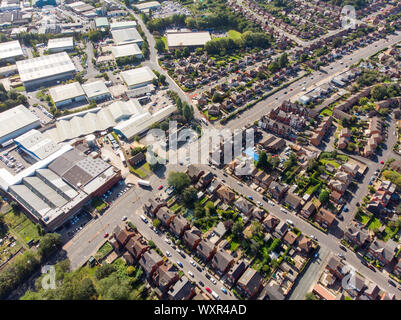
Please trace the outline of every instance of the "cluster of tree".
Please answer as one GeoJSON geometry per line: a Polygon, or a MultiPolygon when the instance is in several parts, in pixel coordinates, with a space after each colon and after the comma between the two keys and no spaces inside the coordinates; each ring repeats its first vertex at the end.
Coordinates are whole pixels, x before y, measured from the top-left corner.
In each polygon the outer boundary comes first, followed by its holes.
{"type": "Polygon", "coordinates": [[[171,16],[164,18],[158,18],[150,20],[146,15],[142,15],[142,18],[150,32],[157,31],[164,29],[171,26],[180,26],[185,25],[186,14],[175,14],[171,16]]]}
{"type": "Polygon", "coordinates": [[[271,36],[261,32],[253,32],[249,31],[242,34],[240,38],[237,39],[233,39],[229,37],[214,38],[206,43],[204,48],[208,54],[217,54],[224,55],[229,52],[244,48],[266,48],[270,47],[272,40],[271,36]]]}
{"type": "Polygon", "coordinates": [[[22,255],[17,256],[13,262],[0,274],[0,299],[4,298],[13,290],[35,272],[39,266],[41,262],[45,261],[47,258],[60,248],[61,242],[60,234],[50,233],[40,239],[39,246],[37,252],[30,250],[25,251],[22,255]]]}
{"type": "Polygon", "coordinates": [[[14,90],[6,91],[3,85],[3,84],[0,83],[0,112],[1,112],[14,107],[21,104],[26,104],[27,102],[27,98],[23,95],[14,90]]]}
{"type": "Polygon", "coordinates": [[[125,65],[132,64],[139,64],[141,60],[141,59],[136,56],[126,56],[124,57],[120,57],[116,59],[116,62],[119,67],[121,67],[125,65]]]}
{"type": "Polygon", "coordinates": [[[143,270],[139,267],[121,265],[117,266],[111,264],[107,264],[97,267],[93,277],[89,267],[80,268],[75,271],[70,271],[70,265],[68,260],[64,260],[56,264],[56,275],[57,285],[55,289],[43,289],[41,283],[42,277],[35,282],[36,291],[27,291],[21,300],[98,300],[118,300],[141,299],[146,298],[146,289],[142,291],[142,296],[137,296],[134,291],[143,275],[143,270]]]}
{"type": "Polygon", "coordinates": [[[163,40],[161,39],[163,38],[157,38],[155,42],[155,48],[158,52],[160,54],[165,52],[166,50],[166,46],[163,40]]]}
{"type": "Polygon", "coordinates": [[[377,101],[383,100],[388,98],[392,98],[400,95],[401,94],[401,90],[399,85],[395,84],[391,84],[386,86],[384,85],[376,85],[372,88],[370,93],[372,98],[376,100],[377,101]]]}
{"type": "Polygon", "coordinates": [[[361,9],[367,6],[371,1],[367,0],[324,0],[322,1],[326,2],[342,7],[348,5],[354,6],[356,10],[361,9]]]}
{"type": "Polygon", "coordinates": [[[257,167],[266,171],[270,171],[278,166],[280,161],[278,157],[273,157],[270,155],[266,155],[268,154],[264,151],[261,151],[259,154],[258,160],[256,165],[257,167]]]}
{"type": "Polygon", "coordinates": [[[191,181],[189,177],[186,173],[181,172],[177,172],[171,171],[168,176],[168,184],[176,189],[177,192],[180,193],[191,184],[191,181]]]}
{"type": "Polygon", "coordinates": [[[131,156],[133,156],[141,152],[144,153],[147,151],[147,147],[145,146],[143,147],[136,147],[131,150],[131,156]]]}
{"type": "Polygon", "coordinates": [[[166,85],[166,76],[164,74],[160,74],[158,71],[154,70],[153,72],[154,72],[157,77],[158,78],[154,78],[153,81],[152,81],[155,86],[164,85],[166,85]]]}
{"type": "Polygon", "coordinates": [[[169,90],[167,93],[174,101],[176,103],[177,109],[181,116],[181,122],[185,123],[186,122],[190,122],[194,117],[194,111],[193,107],[186,102],[182,102],[181,98],[179,96],[176,92],[169,90]]]}

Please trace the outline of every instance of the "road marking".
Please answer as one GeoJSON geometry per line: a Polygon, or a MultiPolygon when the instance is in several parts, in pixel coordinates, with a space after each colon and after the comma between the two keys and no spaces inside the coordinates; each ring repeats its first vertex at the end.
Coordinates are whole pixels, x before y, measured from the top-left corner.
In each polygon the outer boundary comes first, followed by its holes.
{"type": "Polygon", "coordinates": [[[109,226],[109,222],[108,224],[104,226],[98,231],[93,235],[93,237],[88,240],[89,243],[93,240],[103,231],[109,226]]]}

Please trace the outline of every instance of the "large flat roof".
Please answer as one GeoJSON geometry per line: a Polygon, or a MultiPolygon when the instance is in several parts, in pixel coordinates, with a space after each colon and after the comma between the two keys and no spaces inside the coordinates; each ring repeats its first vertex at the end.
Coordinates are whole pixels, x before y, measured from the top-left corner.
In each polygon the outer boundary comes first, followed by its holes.
{"type": "Polygon", "coordinates": [[[5,136],[20,129],[32,124],[36,122],[40,125],[40,119],[36,115],[31,112],[23,105],[20,105],[13,108],[0,113],[0,139],[5,136]]]}
{"type": "Polygon", "coordinates": [[[76,68],[74,64],[69,56],[66,52],[59,52],[61,53],[52,54],[26,60],[18,61],[16,63],[20,77],[21,81],[24,82],[41,79],[69,72],[75,72],[76,68]]]}
{"type": "Polygon", "coordinates": [[[159,7],[161,6],[159,2],[157,1],[148,1],[150,2],[146,2],[140,3],[135,5],[136,8],[141,11],[150,9],[159,7]]]}
{"type": "Polygon", "coordinates": [[[123,29],[135,27],[137,26],[137,22],[133,20],[131,21],[119,21],[110,23],[110,29],[113,30],[123,29]]]}
{"type": "Polygon", "coordinates": [[[126,28],[124,29],[120,29],[111,31],[112,36],[115,43],[118,45],[133,43],[141,43],[144,41],[143,40],[136,28],[126,28]]]}
{"type": "Polygon", "coordinates": [[[61,149],[61,145],[57,144],[51,139],[37,130],[31,130],[26,133],[22,135],[14,140],[25,149],[34,155],[39,159],[43,159],[47,157],[60,149],[61,149]]]}
{"type": "Polygon", "coordinates": [[[18,40],[14,40],[16,41],[12,41],[0,43],[0,60],[6,59],[14,57],[23,56],[23,52],[22,49],[18,40]]]}
{"type": "Polygon", "coordinates": [[[138,45],[134,43],[131,44],[121,45],[120,45],[112,47],[112,53],[115,59],[128,56],[133,56],[142,55],[142,52],[138,45]]]}
{"type": "Polygon", "coordinates": [[[151,69],[147,66],[143,67],[142,67],[125,71],[121,72],[121,76],[126,84],[130,87],[131,86],[138,85],[146,83],[150,83],[156,76],[151,69]]]}
{"type": "Polygon", "coordinates": [[[81,86],[82,85],[78,82],[75,82],[64,85],[61,85],[50,89],[49,92],[52,98],[55,103],[66,100],[85,95],[84,91],[81,86]]]}
{"type": "Polygon", "coordinates": [[[82,87],[85,92],[86,96],[87,94],[88,99],[109,93],[110,95],[110,92],[103,80],[99,80],[92,82],[83,84],[82,87]]]}
{"type": "Polygon", "coordinates": [[[73,37],[64,37],[66,38],[61,38],[49,39],[48,44],[48,49],[52,49],[68,47],[73,47],[73,37]]]}
{"type": "Polygon", "coordinates": [[[176,32],[172,33],[167,33],[166,38],[168,47],[172,47],[193,46],[204,46],[207,42],[211,40],[211,37],[209,32],[180,32],[174,33],[176,32]]]}

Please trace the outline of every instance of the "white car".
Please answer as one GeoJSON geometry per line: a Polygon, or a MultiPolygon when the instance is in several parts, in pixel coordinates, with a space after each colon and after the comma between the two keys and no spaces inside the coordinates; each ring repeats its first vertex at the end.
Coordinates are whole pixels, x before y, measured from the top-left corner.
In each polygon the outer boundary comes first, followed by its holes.
{"type": "Polygon", "coordinates": [[[287,219],[286,221],[289,225],[293,226],[294,224],[291,220],[287,219]]]}
{"type": "Polygon", "coordinates": [[[166,255],[167,257],[171,257],[171,253],[168,251],[166,251],[166,255]]]}
{"type": "Polygon", "coordinates": [[[217,283],[217,281],[213,278],[210,279],[213,284],[216,285],[217,283]]]}
{"type": "Polygon", "coordinates": [[[282,208],[280,208],[281,211],[285,213],[287,213],[286,209],[282,208]]]}
{"type": "Polygon", "coordinates": [[[257,204],[260,206],[262,206],[262,203],[259,201],[257,201],[257,204]]]}
{"type": "Polygon", "coordinates": [[[127,220],[127,216],[123,216],[122,219],[122,221],[126,221],[127,220]]]}
{"type": "Polygon", "coordinates": [[[178,248],[176,249],[177,253],[181,254],[181,250],[178,248]]]}
{"type": "Polygon", "coordinates": [[[165,238],[165,242],[169,244],[171,243],[169,239],[165,238]]]}
{"type": "Polygon", "coordinates": [[[195,266],[195,262],[192,260],[189,261],[191,265],[195,266]]]}
{"type": "Polygon", "coordinates": [[[317,238],[313,235],[309,236],[314,240],[318,241],[317,240],[317,238]]]}
{"type": "Polygon", "coordinates": [[[188,271],[188,274],[192,277],[194,277],[194,274],[190,271],[188,271]]]}

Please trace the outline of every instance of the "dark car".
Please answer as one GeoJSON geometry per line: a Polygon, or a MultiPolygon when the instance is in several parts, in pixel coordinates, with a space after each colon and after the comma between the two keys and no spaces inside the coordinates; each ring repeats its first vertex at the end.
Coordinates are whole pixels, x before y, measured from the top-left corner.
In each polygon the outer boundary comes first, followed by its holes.
{"type": "Polygon", "coordinates": [[[339,246],[341,250],[346,251],[348,250],[343,246],[341,245],[339,246]]]}
{"type": "Polygon", "coordinates": [[[211,279],[211,275],[207,273],[206,272],[206,277],[207,279],[211,279]]]}
{"type": "Polygon", "coordinates": [[[196,266],[196,269],[200,272],[202,272],[203,271],[201,267],[200,266],[196,266]]]}
{"type": "Polygon", "coordinates": [[[361,203],[357,202],[356,205],[358,207],[361,205],[359,204],[361,203]]]}
{"type": "Polygon", "coordinates": [[[344,217],[341,215],[339,215],[338,218],[341,222],[342,221],[344,220],[344,217]]]}
{"type": "Polygon", "coordinates": [[[391,286],[396,287],[396,285],[392,280],[388,280],[388,282],[391,286]]]}
{"type": "Polygon", "coordinates": [[[204,285],[205,284],[201,281],[199,281],[199,285],[203,287],[204,285]]]}

